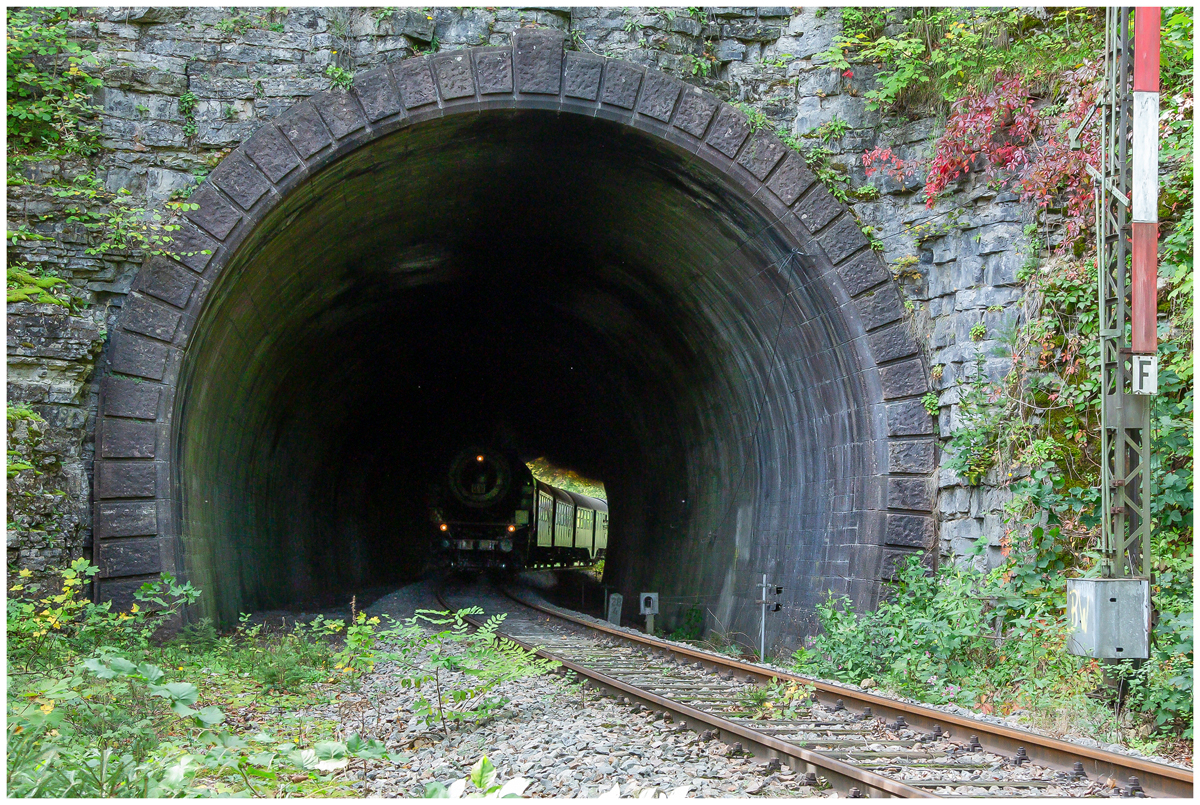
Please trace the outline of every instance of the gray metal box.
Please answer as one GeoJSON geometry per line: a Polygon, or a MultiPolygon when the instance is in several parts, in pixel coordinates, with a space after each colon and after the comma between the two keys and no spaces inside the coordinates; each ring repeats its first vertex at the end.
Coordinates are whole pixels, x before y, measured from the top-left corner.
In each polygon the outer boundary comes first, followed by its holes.
{"type": "Polygon", "coordinates": [[[1067,579],[1067,613],[1072,632],[1068,640],[1067,649],[1071,654],[1097,658],[1148,658],[1151,607],[1149,583],[1146,579],[1129,578],[1113,579],[1067,579]]]}
{"type": "Polygon", "coordinates": [[[640,605],[640,614],[645,615],[655,615],[659,613],[658,602],[658,592],[644,592],[639,595],[640,605]]]}

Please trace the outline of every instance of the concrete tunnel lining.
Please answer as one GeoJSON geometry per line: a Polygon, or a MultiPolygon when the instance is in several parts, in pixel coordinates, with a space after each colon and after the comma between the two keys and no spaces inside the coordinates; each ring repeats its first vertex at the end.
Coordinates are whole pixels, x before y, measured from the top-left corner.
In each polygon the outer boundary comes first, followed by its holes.
{"type": "Polygon", "coordinates": [[[780,632],[808,632],[812,606],[832,590],[870,606],[892,558],[929,546],[927,472],[933,466],[928,424],[912,413],[925,389],[923,364],[903,330],[889,277],[850,220],[785,149],[758,163],[754,154],[774,148],[770,135],[737,130],[739,112],[713,103],[699,137],[678,128],[690,88],[611,60],[599,72],[607,82],[616,65],[646,78],[634,109],[644,108],[652,80],[673,82],[672,126],[617,105],[568,97],[571,64],[550,36],[523,34],[512,51],[517,88],[543,74],[522,75],[522,56],[559,58],[564,77],[559,93],[484,94],[480,58],[511,51],[486,47],[473,52],[475,96],[448,100],[438,58],[411,59],[382,71],[399,101],[413,98],[411,76],[425,69],[438,99],[372,120],[380,96],[371,74],[358,77],[355,94],[329,93],[306,102],[231,155],[196,196],[202,205],[180,237],[180,261],[148,260],[109,353],[112,372],[102,393],[96,512],[118,526],[97,536],[109,596],[161,567],[181,572],[207,592],[205,613],[227,619],[239,609],[284,605],[318,592],[403,581],[427,553],[421,505],[427,475],[443,443],[495,434],[607,481],[613,514],[608,582],[628,593],[657,588],[665,597],[697,595],[725,629],[749,630],[756,574],[770,571],[788,586],[780,632]],[[153,534],[122,533],[149,508],[109,480],[154,466],[153,534]],[[150,455],[120,454],[137,432],[150,455]],[[264,150],[263,141],[282,136],[291,152],[264,150]],[[318,125],[329,143],[306,154],[318,125]]]}

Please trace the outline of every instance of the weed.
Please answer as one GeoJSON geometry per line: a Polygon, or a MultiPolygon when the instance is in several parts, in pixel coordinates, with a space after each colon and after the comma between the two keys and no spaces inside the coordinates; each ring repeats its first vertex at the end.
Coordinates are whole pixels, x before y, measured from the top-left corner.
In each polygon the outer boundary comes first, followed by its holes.
{"type": "Polygon", "coordinates": [[[117,251],[140,251],[145,254],[164,255],[176,258],[187,255],[169,250],[172,243],[172,233],[179,229],[178,216],[187,211],[197,209],[198,205],[183,201],[169,201],[164,204],[165,214],[135,204],[130,193],[123,189],[115,193],[107,191],[95,176],[85,174],[78,177],[68,187],[52,191],[53,196],[68,200],[65,209],[67,221],[78,224],[92,237],[92,244],[85,250],[87,254],[97,255],[117,251]]]}
{"type": "Polygon", "coordinates": [[[940,403],[937,393],[929,392],[923,396],[922,401],[923,406],[929,415],[936,418],[939,414],[940,410],[940,403]]]}
{"type": "Polygon", "coordinates": [[[350,89],[353,84],[354,72],[340,68],[332,62],[327,65],[325,72],[326,77],[330,79],[330,83],[331,88],[337,88],[345,91],[350,89]]]}
{"type": "Polygon", "coordinates": [[[183,131],[184,135],[190,138],[195,136],[198,131],[195,115],[198,100],[195,94],[190,91],[184,93],[179,97],[178,104],[179,112],[184,119],[183,131]]]}
{"type": "Polygon", "coordinates": [[[456,799],[462,797],[469,782],[476,789],[475,793],[468,795],[474,797],[485,797],[510,798],[521,797],[530,781],[524,778],[513,778],[502,785],[497,782],[499,772],[485,755],[471,767],[469,776],[453,782],[448,786],[436,781],[426,784],[425,798],[447,798],[456,799]]]}
{"type": "Polygon", "coordinates": [[[847,122],[842,120],[835,115],[833,118],[820,126],[815,130],[815,134],[825,143],[829,143],[844,136],[846,132],[850,130],[850,126],[847,122]]]}
{"type": "Polygon", "coordinates": [[[558,664],[540,658],[511,642],[497,637],[495,633],[504,619],[503,615],[490,617],[477,631],[469,631],[465,617],[483,612],[476,608],[451,613],[420,610],[401,626],[389,631],[387,636],[399,640],[400,650],[388,656],[403,664],[409,674],[401,679],[402,686],[420,691],[427,685],[432,685],[432,696],[420,693],[414,710],[430,728],[439,723],[444,733],[449,734],[449,722],[480,721],[503,707],[507,700],[492,697],[491,693],[500,682],[548,672],[558,664]],[[455,685],[453,672],[464,674],[467,685],[455,685]]]}
{"type": "Polygon", "coordinates": [[[680,641],[699,640],[703,634],[704,624],[704,614],[702,609],[698,604],[689,608],[684,614],[679,627],[669,635],[669,639],[680,641]]]}

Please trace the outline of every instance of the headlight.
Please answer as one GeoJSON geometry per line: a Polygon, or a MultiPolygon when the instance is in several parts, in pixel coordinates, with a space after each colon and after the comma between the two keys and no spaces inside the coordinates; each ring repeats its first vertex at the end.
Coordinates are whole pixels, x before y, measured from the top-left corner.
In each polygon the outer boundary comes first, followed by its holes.
{"type": "Polygon", "coordinates": [[[511,552],[513,547],[513,543],[511,539],[502,539],[499,544],[501,551],[506,552],[511,552]]]}

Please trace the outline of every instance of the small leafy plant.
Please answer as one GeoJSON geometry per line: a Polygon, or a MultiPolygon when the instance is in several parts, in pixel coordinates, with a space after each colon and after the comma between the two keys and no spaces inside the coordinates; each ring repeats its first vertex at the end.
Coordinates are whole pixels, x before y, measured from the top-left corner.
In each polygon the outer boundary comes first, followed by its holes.
{"type": "Polygon", "coordinates": [[[427,783],[424,798],[444,798],[457,799],[465,797],[474,798],[494,797],[503,798],[520,798],[530,781],[521,777],[514,778],[503,784],[497,783],[498,772],[487,756],[483,756],[471,768],[469,777],[456,780],[448,786],[436,781],[427,783]],[[468,782],[475,789],[471,794],[465,794],[468,782]]]}
{"type": "Polygon", "coordinates": [[[387,633],[387,638],[398,641],[399,651],[388,655],[408,670],[400,685],[422,691],[427,685],[432,687],[431,696],[422,692],[417,699],[415,711],[430,728],[440,724],[443,732],[449,734],[449,723],[482,720],[503,707],[508,700],[490,695],[500,683],[550,671],[559,664],[540,658],[508,640],[497,637],[496,632],[506,616],[500,615],[489,617],[480,628],[472,632],[466,620],[467,615],[483,614],[477,607],[450,613],[418,609],[414,617],[387,633]]]}
{"type": "Polygon", "coordinates": [[[348,90],[352,87],[354,78],[354,72],[340,68],[334,62],[327,65],[325,72],[326,77],[330,79],[331,84],[331,88],[336,88],[344,91],[348,90]]]}

